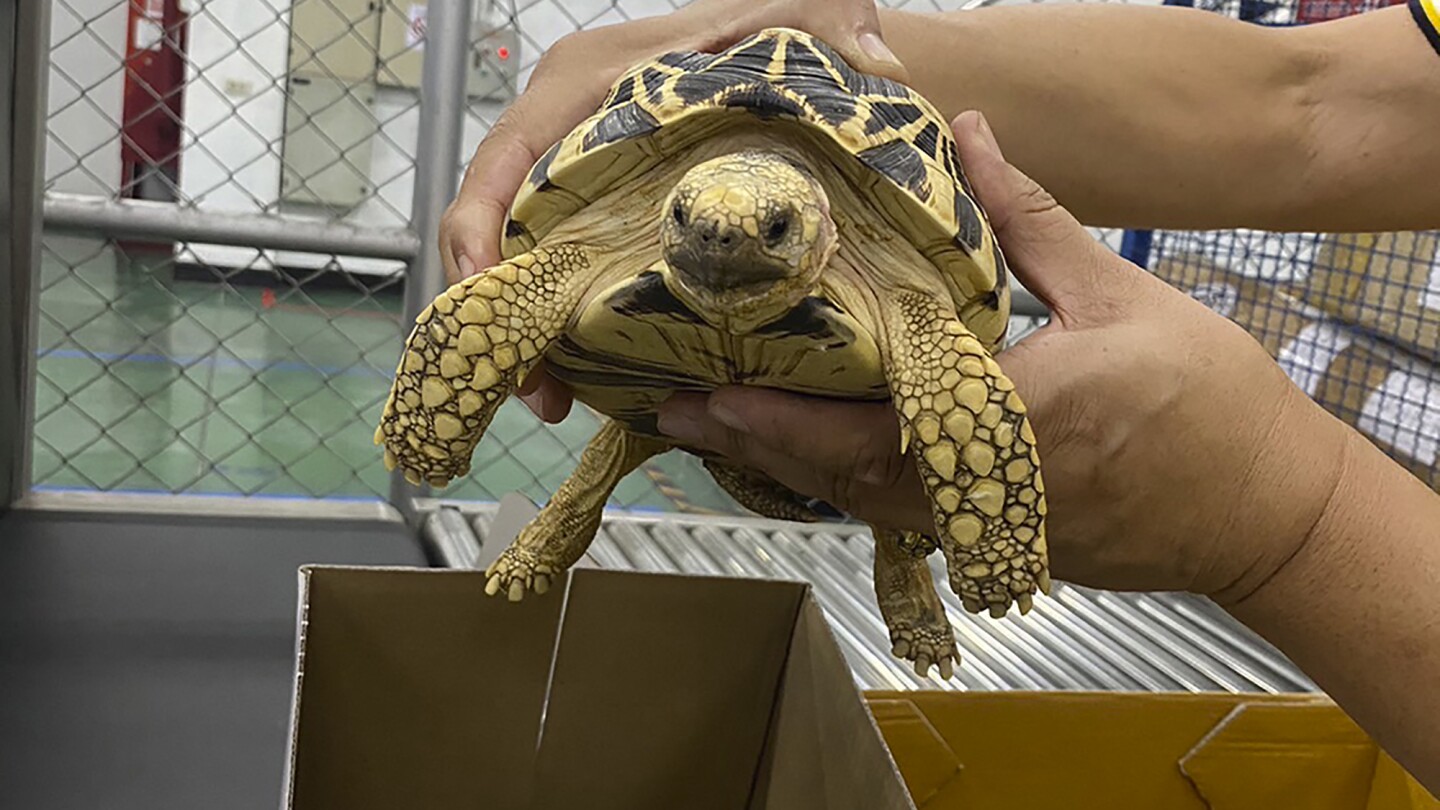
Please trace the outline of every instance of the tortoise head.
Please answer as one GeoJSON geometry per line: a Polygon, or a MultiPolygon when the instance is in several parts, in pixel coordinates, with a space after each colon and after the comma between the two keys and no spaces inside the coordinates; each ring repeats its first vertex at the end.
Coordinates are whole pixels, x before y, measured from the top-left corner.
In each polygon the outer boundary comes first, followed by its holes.
{"type": "Polygon", "coordinates": [[[665,278],[674,292],[711,325],[739,334],[747,332],[789,311],[810,292],[836,246],[836,231],[826,195],[817,180],[794,161],[773,152],[743,151],[708,160],[687,170],[662,207],[661,244],[668,271],[665,278]]]}

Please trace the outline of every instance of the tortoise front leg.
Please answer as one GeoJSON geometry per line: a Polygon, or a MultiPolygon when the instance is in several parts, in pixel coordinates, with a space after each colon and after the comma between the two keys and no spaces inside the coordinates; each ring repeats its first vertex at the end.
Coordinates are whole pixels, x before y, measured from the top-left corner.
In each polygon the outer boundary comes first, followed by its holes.
{"type": "Polygon", "coordinates": [[[487,569],[486,594],[506,593],[510,601],[520,601],[528,588],[541,595],[548,590],[550,578],[568,569],[578,561],[593,540],[602,520],[604,505],[619,482],[648,459],[671,449],[665,441],[633,434],[616,421],[607,420],[585,449],[575,470],[550,498],[546,505],[507,548],[487,569]]]}
{"type": "Polygon", "coordinates": [[[552,341],[563,333],[589,282],[592,253],[583,246],[567,244],[540,248],[497,265],[450,287],[421,312],[406,343],[374,441],[384,445],[386,469],[400,468],[409,482],[440,487],[469,472],[471,456],[496,412],[516,385],[535,364],[552,341]]]}
{"type": "Polygon", "coordinates": [[[884,303],[889,362],[887,373],[901,425],[902,451],[910,450],[931,501],[938,539],[945,554],[951,587],[961,596],[967,610],[977,613],[988,607],[991,616],[1002,617],[1013,601],[1026,614],[1036,588],[1048,594],[1050,585],[1044,520],[1046,505],[1034,435],[1021,400],[1010,381],[976,337],[940,299],[902,290],[884,303]]]}

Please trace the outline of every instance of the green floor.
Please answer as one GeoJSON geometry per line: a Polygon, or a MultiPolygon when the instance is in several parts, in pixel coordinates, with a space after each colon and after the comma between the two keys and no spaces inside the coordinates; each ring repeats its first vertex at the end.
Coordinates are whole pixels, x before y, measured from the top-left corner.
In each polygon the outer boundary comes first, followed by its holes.
{"type": "MultiPolygon", "coordinates": [[[[401,344],[399,285],[375,295],[353,290],[175,279],[174,263],[122,250],[99,240],[48,237],[41,282],[33,480],[38,488],[348,498],[384,497],[390,481],[371,439],[401,344]]],[[[516,490],[541,503],[564,480],[599,421],[579,406],[562,425],[546,427],[513,399],[502,408],[475,454],[471,476],[438,494],[461,499],[492,500],[516,490]]],[[[626,479],[615,494],[614,505],[657,510],[739,511],[692,458],[671,452],[626,479]]]]}

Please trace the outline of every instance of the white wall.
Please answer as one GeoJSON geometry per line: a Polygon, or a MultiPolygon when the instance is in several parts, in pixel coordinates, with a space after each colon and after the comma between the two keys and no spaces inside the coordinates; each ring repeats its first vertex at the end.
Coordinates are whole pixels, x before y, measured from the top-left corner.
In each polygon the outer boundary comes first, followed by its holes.
{"type": "MultiPolygon", "coordinates": [[[[185,101],[187,130],[198,135],[187,136],[181,172],[183,193],[203,209],[228,212],[259,212],[273,208],[279,195],[280,141],[284,130],[285,97],[280,77],[286,70],[289,32],[287,18],[274,12],[289,10],[289,0],[233,0],[207,3],[192,19],[190,33],[191,75],[185,101]]],[[[345,222],[393,228],[405,225],[410,217],[419,115],[413,90],[378,88],[373,112],[382,129],[373,141],[369,172],[375,192],[342,218],[345,222]]],[[[531,5],[518,16],[523,37],[521,85],[522,89],[541,50],[576,28],[576,21],[592,25],[624,20],[610,0],[549,0],[531,5]]],[[[456,167],[457,180],[465,162],[503,109],[501,102],[473,103],[464,119],[461,154],[456,167]]],[[[206,245],[191,245],[195,257],[218,264],[250,264],[256,255],[252,250],[206,245]]],[[[351,257],[341,262],[348,272],[390,273],[400,266],[396,263],[351,257]]],[[[265,258],[295,266],[319,266],[330,258],[277,252],[265,258]]],[[[661,12],[671,8],[666,0],[626,0],[636,14],[661,12]]]]}
{"type": "Polygon", "coordinates": [[[120,185],[119,121],[122,115],[122,63],[125,44],[126,5],[112,0],[57,0],[52,3],[52,19],[48,111],[49,135],[46,148],[45,175],[50,191],[79,194],[115,195],[120,185]]]}

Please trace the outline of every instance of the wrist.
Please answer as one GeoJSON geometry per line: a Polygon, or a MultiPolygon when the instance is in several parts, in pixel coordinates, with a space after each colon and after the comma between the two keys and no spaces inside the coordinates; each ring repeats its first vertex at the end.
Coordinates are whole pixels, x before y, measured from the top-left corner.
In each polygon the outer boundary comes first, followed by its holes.
{"type": "Polygon", "coordinates": [[[1354,461],[1356,432],[1294,388],[1291,394],[1270,430],[1257,437],[1266,449],[1238,488],[1244,507],[1237,507],[1213,544],[1213,568],[1224,571],[1228,560],[1230,575],[1213,579],[1220,586],[1202,589],[1202,593],[1226,609],[1234,609],[1252,601],[1279,582],[1289,580],[1291,570],[1303,566],[1321,544],[1318,540],[1341,505],[1345,482],[1354,461]]]}

